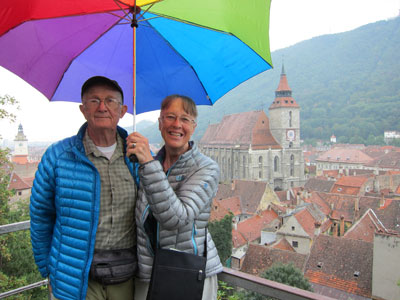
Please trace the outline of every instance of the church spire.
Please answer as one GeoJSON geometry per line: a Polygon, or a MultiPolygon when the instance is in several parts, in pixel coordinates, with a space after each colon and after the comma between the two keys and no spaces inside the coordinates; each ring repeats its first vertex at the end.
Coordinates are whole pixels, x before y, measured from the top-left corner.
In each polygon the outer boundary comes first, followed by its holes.
{"type": "Polygon", "coordinates": [[[292,97],[292,91],[288,83],[283,61],[282,62],[282,68],[280,77],[280,81],[278,87],[275,92],[275,99],[273,103],[271,104],[270,109],[280,107],[298,107],[298,105],[294,99],[292,97]]]}

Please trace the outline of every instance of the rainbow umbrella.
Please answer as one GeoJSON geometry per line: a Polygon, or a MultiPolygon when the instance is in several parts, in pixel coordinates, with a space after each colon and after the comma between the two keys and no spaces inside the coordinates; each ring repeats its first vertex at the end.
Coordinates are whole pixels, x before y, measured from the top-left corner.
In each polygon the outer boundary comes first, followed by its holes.
{"type": "Polygon", "coordinates": [[[0,4],[0,65],[19,76],[38,90],[51,101],[61,101],[80,102],[80,87],[87,78],[96,75],[102,75],[117,80],[123,88],[126,101],[129,112],[140,113],[159,109],[163,97],[172,94],[181,94],[189,96],[199,105],[211,105],[233,88],[252,77],[272,67],[269,45],[269,22],[270,0],[72,0],[2,0],[0,4]]]}

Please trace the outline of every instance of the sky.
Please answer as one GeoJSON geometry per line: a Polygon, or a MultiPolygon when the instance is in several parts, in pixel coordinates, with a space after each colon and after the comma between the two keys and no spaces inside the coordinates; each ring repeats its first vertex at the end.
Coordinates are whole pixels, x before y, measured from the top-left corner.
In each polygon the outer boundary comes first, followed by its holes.
{"type": "MultiPolygon", "coordinates": [[[[271,52],[317,36],[348,31],[366,24],[397,17],[400,9],[400,0],[276,0],[272,0],[270,14],[270,44],[271,52]]],[[[19,111],[12,107],[0,107],[12,112],[17,116],[16,122],[11,123],[7,120],[0,120],[0,134],[3,140],[13,140],[18,130],[18,125],[21,123],[29,142],[38,141],[55,141],[76,134],[79,128],[85,121],[80,111],[77,103],[57,102],[49,102],[42,94],[18,77],[6,70],[0,67],[0,96],[9,95],[15,97],[19,102],[19,111]]],[[[159,112],[151,112],[136,116],[136,122],[146,119],[156,121],[159,112]]],[[[124,127],[133,125],[133,115],[126,114],[119,124],[124,127]]]]}

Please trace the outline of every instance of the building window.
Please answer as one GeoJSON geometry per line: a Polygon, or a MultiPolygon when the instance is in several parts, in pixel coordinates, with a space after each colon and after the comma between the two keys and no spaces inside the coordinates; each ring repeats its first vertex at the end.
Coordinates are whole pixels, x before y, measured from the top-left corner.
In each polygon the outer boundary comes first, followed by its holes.
{"type": "Polygon", "coordinates": [[[292,111],[289,111],[289,127],[292,127],[292,111]]]}
{"type": "Polygon", "coordinates": [[[262,173],[263,169],[263,157],[261,156],[259,156],[259,177],[260,179],[263,178],[263,171],[262,173]]]}
{"type": "Polygon", "coordinates": [[[291,155],[290,158],[290,176],[294,176],[294,155],[291,155]]]}
{"type": "Polygon", "coordinates": [[[294,248],[298,248],[298,241],[292,241],[292,245],[294,248]]]}
{"type": "Polygon", "coordinates": [[[292,231],[295,231],[295,226],[293,226],[291,227],[292,231]]]}
{"type": "Polygon", "coordinates": [[[274,161],[274,172],[278,172],[279,170],[279,160],[278,156],[275,156],[274,161]]]}
{"type": "Polygon", "coordinates": [[[247,156],[243,155],[243,160],[242,158],[243,165],[243,170],[242,168],[243,176],[244,180],[246,177],[246,157],[247,156]]]}

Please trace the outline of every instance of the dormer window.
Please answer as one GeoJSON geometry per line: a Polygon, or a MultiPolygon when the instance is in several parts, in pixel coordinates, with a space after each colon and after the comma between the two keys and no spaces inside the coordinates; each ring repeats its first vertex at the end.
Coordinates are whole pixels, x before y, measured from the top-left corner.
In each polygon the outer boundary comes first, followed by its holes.
{"type": "Polygon", "coordinates": [[[359,271],[355,271],[353,275],[354,275],[354,277],[358,278],[360,274],[360,272],[359,271]]]}
{"type": "Polygon", "coordinates": [[[323,265],[323,263],[322,262],[318,262],[317,267],[321,269],[323,265]]]}

